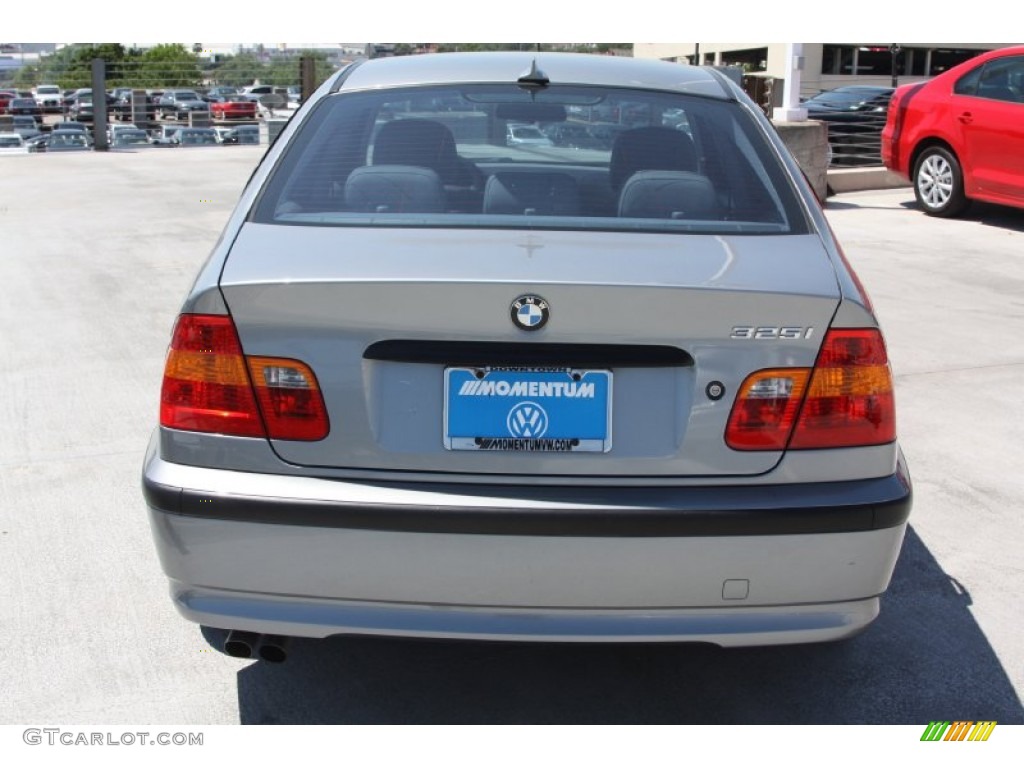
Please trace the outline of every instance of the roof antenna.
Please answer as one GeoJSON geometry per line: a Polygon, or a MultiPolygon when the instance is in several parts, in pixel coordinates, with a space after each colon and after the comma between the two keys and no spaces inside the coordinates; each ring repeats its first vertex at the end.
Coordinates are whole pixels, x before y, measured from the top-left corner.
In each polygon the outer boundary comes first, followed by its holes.
{"type": "Polygon", "coordinates": [[[520,76],[517,80],[518,87],[529,89],[529,90],[546,88],[550,83],[548,76],[542,71],[537,68],[536,59],[533,59],[530,70],[520,76]]]}

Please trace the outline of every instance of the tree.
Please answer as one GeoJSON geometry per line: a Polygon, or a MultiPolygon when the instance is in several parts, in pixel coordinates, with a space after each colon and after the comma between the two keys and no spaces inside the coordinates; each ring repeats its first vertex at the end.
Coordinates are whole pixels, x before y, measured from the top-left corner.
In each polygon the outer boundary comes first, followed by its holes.
{"type": "Polygon", "coordinates": [[[266,66],[250,53],[239,53],[239,54],[225,58],[211,74],[219,85],[242,86],[250,85],[256,81],[266,79],[266,66]]]}
{"type": "Polygon", "coordinates": [[[42,57],[35,73],[38,82],[53,83],[65,88],[74,88],[89,87],[92,81],[92,61],[97,58],[107,62],[107,82],[124,77],[124,66],[129,62],[129,54],[121,44],[74,44],[65,47],[49,56],[42,57]]]}
{"type": "Polygon", "coordinates": [[[196,87],[202,84],[202,72],[196,55],[192,53],[182,44],[161,44],[147,50],[139,57],[134,76],[130,85],[134,87],[196,87]]]}
{"type": "Polygon", "coordinates": [[[329,63],[327,54],[323,51],[305,50],[296,55],[274,61],[269,67],[266,76],[266,82],[273,85],[285,87],[292,85],[299,85],[301,80],[300,63],[302,57],[312,57],[315,62],[315,85],[318,86],[333,73],[334,67],[329,63]]]}
{"type": "Polygon", "coordinates": [[[40,67],[33,65],[26,65],[18,70],[13,80],[13,86],[20,90],[27,90],[42,82],[39,78],[40,74],[40,67]]]}

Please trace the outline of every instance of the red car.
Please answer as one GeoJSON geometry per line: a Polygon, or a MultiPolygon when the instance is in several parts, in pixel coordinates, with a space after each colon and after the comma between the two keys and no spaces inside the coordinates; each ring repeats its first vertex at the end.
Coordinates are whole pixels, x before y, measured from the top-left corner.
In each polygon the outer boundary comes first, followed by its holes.
{"type": "Polygon", "coordinates": [[[18,94],[14,91],[0,90],[0,114],[4,114],[8,113],[9,104],[12,99],[17,98],[18,94]]]}
{"type": "Polygon", "coordinates": [[[918,201],[926,215],[952,217],[964,212],[972,199],[1024,208],[1024,45],[987,52],[957,66],[927,82],[902,86],[893,94],[882,136],[882,159],[887,168],[911,180],[918,201]]]}
{"type": "Polygon", "coordinates": [[[257,114],[257,106],[255,102],[242,100],[229,100],[227,101],[215,102],[210,104],[210,111],[214,119],[219,119],[223,120],[232,119],[255,119],[257,114]]]}

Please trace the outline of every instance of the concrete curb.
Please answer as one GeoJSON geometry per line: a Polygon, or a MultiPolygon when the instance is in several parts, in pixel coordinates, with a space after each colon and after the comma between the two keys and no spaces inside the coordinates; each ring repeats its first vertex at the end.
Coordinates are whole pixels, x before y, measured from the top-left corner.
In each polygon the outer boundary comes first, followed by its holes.
{"type": "Polygon", "coordinates": [[[850,192],[872,190],[891,189],[911,186],[910,181],[882,167],[870,167],[866,168],[835,169],[827,171],[827,182],[831,193],[836,194],[850,192]]]}

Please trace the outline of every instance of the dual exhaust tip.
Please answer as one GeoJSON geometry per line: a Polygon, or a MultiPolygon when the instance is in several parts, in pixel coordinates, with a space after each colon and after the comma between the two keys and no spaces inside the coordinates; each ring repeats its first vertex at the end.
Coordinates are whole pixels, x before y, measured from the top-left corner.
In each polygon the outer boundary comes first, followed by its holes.
{"type": "Polygon", "coordinates": [[[228,635],[223,647],[226,654],[236,658],[252,658],[257,657],[271,663],[283,663],[287,658],[288,637],[273,635],[262,635],[251,632],[236,630],[231,630],[228,635]]]}

